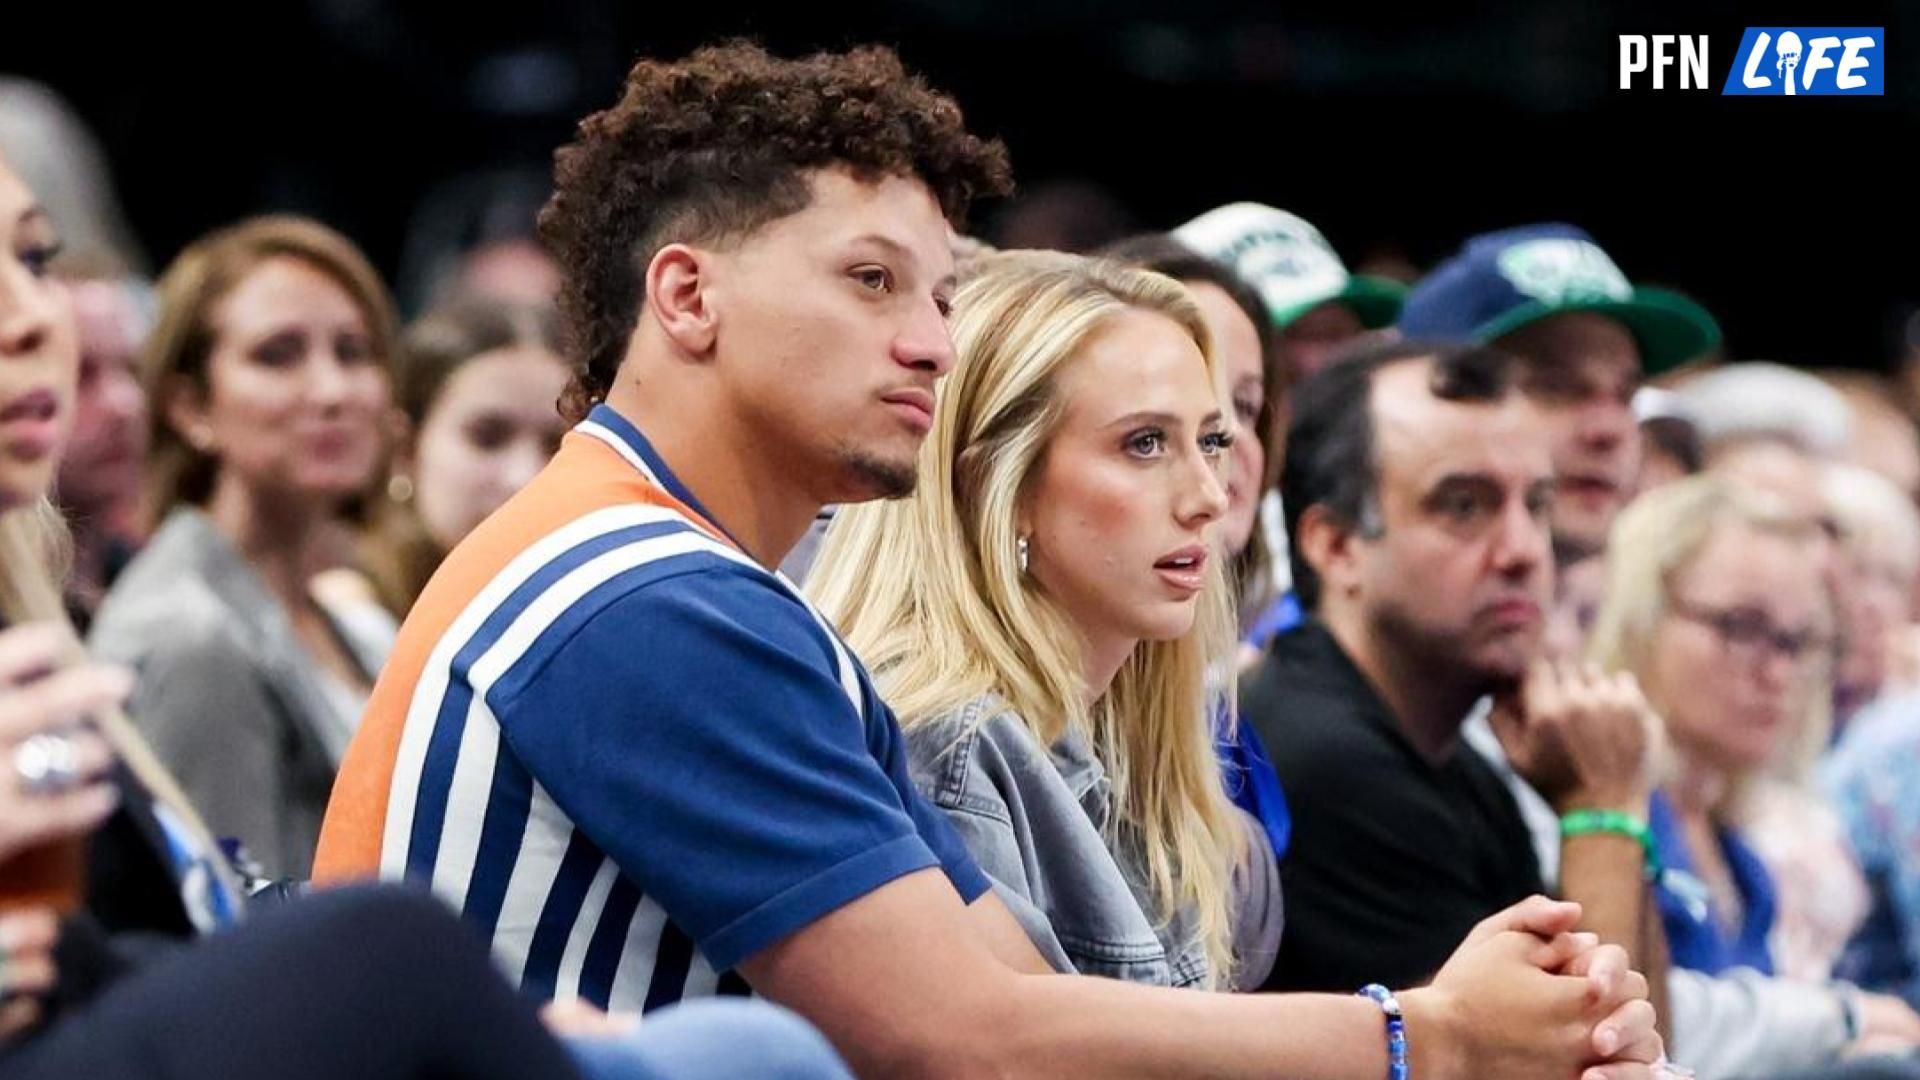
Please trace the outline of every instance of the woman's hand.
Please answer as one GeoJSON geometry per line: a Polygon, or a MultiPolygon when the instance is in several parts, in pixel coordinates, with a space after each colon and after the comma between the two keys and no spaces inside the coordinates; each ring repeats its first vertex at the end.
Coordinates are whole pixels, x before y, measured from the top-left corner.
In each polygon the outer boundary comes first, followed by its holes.
{"type": "Polygon", "coordinates": [[[49,625],[26,625],[0,630],[0,865],[28,848],[56,839],[86,835],[113,811],[118,794],[108,780],[113,756],[107,743],[84,722],[96,712],[123,703],[132,688],[132,677],[123,669],[92,663],[71,663],[71,639],[65,628],[49,625]]]}

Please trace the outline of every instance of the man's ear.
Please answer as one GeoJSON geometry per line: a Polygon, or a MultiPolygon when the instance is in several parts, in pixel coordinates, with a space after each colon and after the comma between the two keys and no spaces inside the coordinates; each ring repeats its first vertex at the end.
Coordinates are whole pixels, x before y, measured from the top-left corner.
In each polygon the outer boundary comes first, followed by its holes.
{"type": "Polygon", "coordinates": [[[1361,539],[1355,528],[1337,521],[1322,505],[1308,507],[1297,523],[1295,540],[1305,561],[1320,580],[1322,597],[1335,594],[1350,595],[1358,591],[1361,581],[1358,545],[1361,539]]]}
{"type": "Polygon", "coordinates": [[[668,338],[684,352],[696,356],[703,356],[712,349],[717,330],[717,318],[708,293],[713,273],[712,254],[684,244],[669,244],[656,253],[648,265],[645,277],[645,314],[650,312],[668,338]]]}

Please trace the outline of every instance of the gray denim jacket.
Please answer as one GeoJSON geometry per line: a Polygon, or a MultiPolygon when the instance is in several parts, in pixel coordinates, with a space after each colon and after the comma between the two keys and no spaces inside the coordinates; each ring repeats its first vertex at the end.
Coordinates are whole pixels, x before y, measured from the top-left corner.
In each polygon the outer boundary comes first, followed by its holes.
{"type": "MultiPolygon", "coordinates": [[[[1040,952],[1058,970],[1178,987],[1205,986],[1209,980],[1209,964],[1187,913],[1157,918],[1143,860],[1121,840],[1110,850],[1106,836],[1111,811],[1109,778],[1083,739],[1071,735],[1044,752],[1021,719],[996,697],[984,696],[907,731],[909,766],[915,784],[950,820],[1040,952]]],[[[1278,949],[1283,914],[1273,851],[1250,817],[1245,819],[1253,861],[1236,874],[1233,989],[1254,989],[1267,977],[1278,949]]]]}

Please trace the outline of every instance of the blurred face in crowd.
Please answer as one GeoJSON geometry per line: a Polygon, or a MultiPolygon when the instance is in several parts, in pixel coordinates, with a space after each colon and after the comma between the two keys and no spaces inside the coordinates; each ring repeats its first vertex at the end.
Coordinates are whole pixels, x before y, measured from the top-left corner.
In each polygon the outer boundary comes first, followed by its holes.
{"type": "Polygon", "coordinates": [[[1849,476],[1847,466],[1833,466],[1823,470],[1832,513],[1841,533],[1833,556],[1845,566],[1837,580],[1846,592],[1834,594],[1834,602],[1841,617],[1842,647],[1835,675],[1837,720],[1845,722],[1848,713],[1876,697],[1884,689],[1913,620],[1912,595],[1920,551],[1913,546],[1920,536],[1913,531],[1919,522],[1905,494],[1876,475],[1849,476]]]}
{"type": "Polygon", "coordinates": [[[415,440],[411,470],[417,510],[432,540],[447,551],[524,485],[548,462],[567,427],[554,405],[566,385],[568,373],[561,358],[537,346],[517,346],[485,352],[466,361],[447,378],[425,415],[415,440]]]}
{"type": "Polygon", "coordinates": [[[1555,659],[1577,661],[1583,657],[1587,642],[1605,594],[1605,560],[1598,556],[1591,556],[1560,567],[1555,576],[1555,601],[1548,617],[1544,642],[1546,656],[1555,659]]]}
{"type": "Polygon", "coordinates": [[[1328,366],[1367,332],[1357,315],[1345,305],[1335,302],[1319,304],[1280,330],[1278,342],[1284,368],[1295,384],[1328,366]]]}
{"type": "Polygon", "coordinates": [[[1493,403],[1444,401],[1431,394],[1431,364],[1420,361],[1387,366],[1373,380],[1374,449],[1380,534],[1372,538],[1350,533],[1338,566],[1323,573],[1322,605],[1357,602],[1377,640],[1402,654],[1497,687],[1520,677],[1540,646],[1544,616],[1553,596],[1549,521],[1554,483],[1549,435],[1538,410],[1517,392],[1493,403]]]}
{"type": "Polygon", "coordinates": [[[549,305],[553,303],[561,285],[560,271],[550,256],[532,241],[513,241],[487,245],[468,253],[462,261],[459,274],[459,291],[464,294],[521,306],[549,305]]]}
{"type": "Polygon", "coordinates": [[[1863,701],[1875,695],[1888,681],[1896,638],[1912,624],[1910,603],[1915,578],[1903,561],[1870,545],[1847,542],[1838,555],[1848,563],[1848,596],[1836,599],[1836,605],[1845,618],[1843,647],[1836,678],[1840,686],[1863,701]]]}
{"type": "Polygon", "coordinates": [[[1231,408],[1236,436],[1226,462],[1225,477],[1228,506],[1218,533],[1220,546],[1230,555],[1239,553],[1250,542],[1258,517],[1267,460],[1258,426],[1267,392],[1259,331],[1232,297],[1217,286],[1203,282],[1187,284],[1200,307],[1213,341],[1217,365],[1231,408]]]}
{"type": "Polygon", "coordinates": [[[1556,494],[1553,521],[1554,540],[1565,555],[1591,554],[1603,550],[1614,518],[1635,493],[1640,469],[1640,435],[1631,411],[1632,398],[1641,381],[1641,359],[1637,345],[1625,326],[1611,318],[1585,311],[1552,315],[1503,337],[1495,344],[1522,359],[1521,388],[1541,407],[1552,433],[1556,494]]]}
{"type": "Polygon", "coordinates": [[[137,370],[145,323],[134,296],[123,281],[86,280],[69,283],[79,335],[81,358],[75,399],[73,432],[59,469],[58,496],[64,507],[85,518],[105,517],[131,510],[139,500],[149,431],[146,393],[137,370]]]}
{"type": "Polygon", "coordinates": [[[207,388],[177,386],[169,403],[169,419],[191,445],[220,459],[216,488],[235,483],[251,493],[329,504],[366,490],[383,461],[385,423],[391,404],[387,359],[375,353],[366,315],[336,280],[306,260],[277,255],[258,264],[212,309],[211,321],[216,339],[208,359],[207,388]]]}
{"type": "Polygon", "coordinates": [[[60,245],[52,222],[4,159],[0,159],[0,510],[16,507],[45,495],[53,479],[56,463],[71,426],[79,353],[68,291],[50,276],[49,265],[60,245]]]}
{"type": "Polygon", "coordinates": [[[1708,472],[1778,500],[1789,514],[1818,528],[1808,552],[1821,573],[1834,585],[1840,585],[1832,576],[1845,570],[1837,556],[1838,529],[1821,488],[1822,466],[1810,455],[1790,443],[1773,439],[1748,439],[1717,447],[1709,455],[1708,472]]]}
{"type": "Polygon", "coordinates": [[[1029,573],[1079,629],[1094,655],[1123,655],[1137,641],[1174,639],[1190,631],[1216,541],[1210,533],[1228,506],[1221,478],[1233,436],[1198,345],[1178,323],[1158,313],[1130,309],[1113,317],[1057,372],[1055,390],[1064,412],[1021,500],[1020,534],[1029,537],[1029,573]]]}
{"type": "Polygon", "coordinates": [[[1820,576],[1807,557],[1805,543],[1795,538],[1730,524],[1715,531],[1691,563],[1673,576],[1666,598],[1666,611],[1654,629],[1643,683],[1651,702],[1665,719],[1675,747],[1687,755],[1730,772],[1758,767],[1768,762],[1806,701],[1806,692],[1820,652],[1828,647],[1826,598],[1820,576]]]}
{"type": "Polygon", "coordinates": [[[1859,656],[1850,661],[1846,654],[1873,647],[1884,653],[1886,639],[1872,630],[1873,613],[1854,583],[1855,562],[1846,557],[1839,540],[1840,531],[1822,489],[1823,465],[1793,444],[1776,439],[1753,438],[1717,447],[1709,455],[1708,468],[1712,473],[1776,499],[1790,515],[1815,527],[1802,555],[1815,570],[1833,602],[1834,627],[1843,650],[1837,676],[1844,680],[1850,672],[1862,676],[1875,662],[1859,656]]]}

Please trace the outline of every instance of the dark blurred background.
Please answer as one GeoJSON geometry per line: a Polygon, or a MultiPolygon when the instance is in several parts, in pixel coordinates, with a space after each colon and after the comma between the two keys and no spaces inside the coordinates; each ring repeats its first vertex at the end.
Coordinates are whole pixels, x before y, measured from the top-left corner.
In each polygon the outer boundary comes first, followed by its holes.
{"type": "Polygon", "coordinates": [[[844,5],[500,0],[486,7],[407,0],[276,0],[246,5],[135,5],[9,0],[0,72],[43,80],[69,99],[104,141],[133,227],[156,268],[199,232],[253,212],[275,208],[313,213],[358,239],[407,296],[423,250],[490,213],[511,218],[538,201],[551,154],[579,116],[612,101],[626,66],[639,54],[671,55],[724,35],[751,35],[782,52],[881,40],[961,101],[975,126],[1009,143],[1024,196],[981,211],[976,224],[991,238],[1040,228],[1093,243],[1134,228],[1169,226],[1222,201],[1255,198],[1317,222],[1353,266],[1410,272],[1433,263],[1475,230],[1559,218],[1588,227],[1634,279],[1669,284],[1701,298],[1725,323],[1731,356],[1885,370],[1902,352],[1920,287],[1906,249],[1920,233],[1912,175],[1920,106],[1920,4],[1729,4],[1502,2],[1463,7],[1132,0],[916,0],[844,5]],[[1744,25],[1884,25],[1885,98],[1721,98],[1718,94],[1744,25]],[[1710,91],[1617,91],[1617,33],[1711,33],[1710,91]]]}

